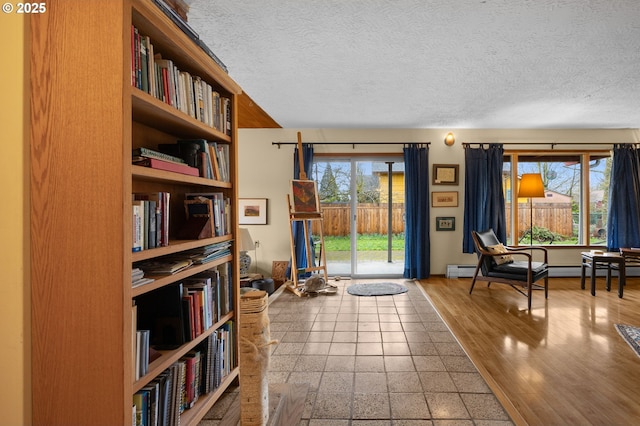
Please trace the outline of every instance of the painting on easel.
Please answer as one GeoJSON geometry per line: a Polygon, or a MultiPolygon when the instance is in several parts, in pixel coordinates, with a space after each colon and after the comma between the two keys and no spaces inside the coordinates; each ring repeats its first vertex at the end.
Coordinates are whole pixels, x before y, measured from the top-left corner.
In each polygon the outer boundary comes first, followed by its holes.
{"type": "Polygon", "coordinates": [[[297,213],[320,213],[320,205],[315,181],[311,180],[291,180],[292,187],[293,199],[293,211],[297,213]]]}

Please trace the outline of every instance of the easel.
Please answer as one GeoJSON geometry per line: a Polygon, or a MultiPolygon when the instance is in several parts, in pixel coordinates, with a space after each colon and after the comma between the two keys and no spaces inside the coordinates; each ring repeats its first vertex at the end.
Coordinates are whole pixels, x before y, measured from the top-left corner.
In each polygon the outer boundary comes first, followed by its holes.
{"type": "Polygon", "coordinates": [[[299,296],[304,296],[305,294],[301,289],[303,283],[299,283],[298,276],[301,273],[322,271],[325,282],[328,282],[324,245],[323,224],[323,215],[320,209],[319,201],[315,181],[308,179],[304,167],[304,161],[302,147],[301,132],[297,133],[298,158],[300,170],[300,180],[292,180],[292,187],[294,191],[294,200],[291,200],[291,194],[287,194],[287,201],[289,210],[291,257],[291,280],[287,283],[286,288],[299,296]],[[296,258],[296,250],[293,232],[293,227],[295,222],[302,222],[304,231],[304,240],[307,263],[307,268],[298,268],[296,258]],[[319,222],[320,252],[319,266],[309,266],[314,264],[314,260],[309,242],[310,242],[309,228],[313,222],[319,222]],[[296,190],[302,190],[306,191],[302,200],[296,195],[296,190]]]}

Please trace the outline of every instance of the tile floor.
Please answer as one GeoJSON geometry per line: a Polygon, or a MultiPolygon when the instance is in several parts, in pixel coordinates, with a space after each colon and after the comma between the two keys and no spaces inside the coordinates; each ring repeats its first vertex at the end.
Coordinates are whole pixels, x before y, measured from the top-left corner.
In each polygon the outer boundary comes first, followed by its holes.
{"type": "MultiPolygon", "coordinates": [[[[272,347],[268,377],[270,383],[308,383],[310,387],[300,425],[316,426],[325,425],[407,425],[513,425],[509,417],[416,283],[399,279],[392,281],[408,286],[408,293],[391,296],[363,297],[349,295],[345,288],[355,283],[392,280],[347,280],[334,282],[338,287],[338,294],[301,298],[288,291],[276,292],[269,306],[271,338],[279,342],[272,347]]],[[[216,426],[238,393],[237,387],[226,394],[203,419],[199,426],[216,426]]]]}

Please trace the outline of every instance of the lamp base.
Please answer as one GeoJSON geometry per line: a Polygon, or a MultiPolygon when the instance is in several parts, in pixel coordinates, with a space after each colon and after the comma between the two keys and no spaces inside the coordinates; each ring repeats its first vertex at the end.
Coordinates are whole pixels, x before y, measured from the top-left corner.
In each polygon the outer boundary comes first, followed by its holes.
{"type": "Polygon", "coordinates": [[[240,252],[239,261],[240,274],[242,278],[243,277],[248,275],[252,260],[250,256],[247,253],[247,251],[242,251],[240,252]]]}

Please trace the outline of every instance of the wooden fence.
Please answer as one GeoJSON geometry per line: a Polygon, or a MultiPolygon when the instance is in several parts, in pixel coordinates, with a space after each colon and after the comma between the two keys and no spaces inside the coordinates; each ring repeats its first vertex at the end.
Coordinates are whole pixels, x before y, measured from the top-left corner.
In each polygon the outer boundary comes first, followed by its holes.
{"type": "MultiPolygon", "coordinates": [[[[387,205],[367,204],[359,204],[356,209],[357,221],[357,232],[361,234],[386,234],[388,231],[388,210],[387,205]]],[[[322,204],[321,208],[324,218],[324,225],[323,230],[325,236],[346,236],[350,234],[350,230],[351,224],[350,219],[351,209],[349,204],[345,203],[322,204]]],[[[393,226],[392,233],[397,234],[404,232],[404,203],[392,203],[392,222],[393,226]]],[[[317,234],[319,231],[319,224],[315,221],[312,226],[312,233],[317,234]]]]}
{"type": "MultiPolygon", "coordinates": [[[[534,226],[547,229],[558,234],[568,236],[573,235],[573,223],[570,203],[535,203],[533,207],[533,222],[534,226]]],[[[388,212],[386,205],[366,204],[359,204],[357,208],[357,220],[358,234],[387,234],[388,212]]],[[[324,216],[324,236],[347,236],[350,232],[350,205],[346,203],[322,204],[321,209],[324,216]]],[[[404,233],[404,203],[393,203],[392,208],[392,221],[393,225],[392,234],[404,233]]],[[[529,229],[531,224],[530,207],[528,203],[518,203],[518,227],[520,231],[520,236],[529,229]]],[[[506,204],[506,211],[507,225],[510,229],[511,204],[506,204]]],[[[312,232],[316,235],[319,231],[319,224],[314,222],[312,226],[312,232]]],[[[462,227],[462,218],[457,226],[462,227]]],[[[433,209],[430,214],[435,217],[433,209]]]]}
{"type": "MultiPolygon", "coordinates": [[[[545,228],[555,233],[566,236],[573,236],[573,224],[571,206],[569,203],[533,203],[533,226],[541,228],[545,228]]],[[[531,227],[531,212],[529,203],[518,203],[518,226],[520,237],[531,227]]],[[[506,207],[507,229],[510,229],[511,209],[511,205],[507,203],[506,207]]]]}

